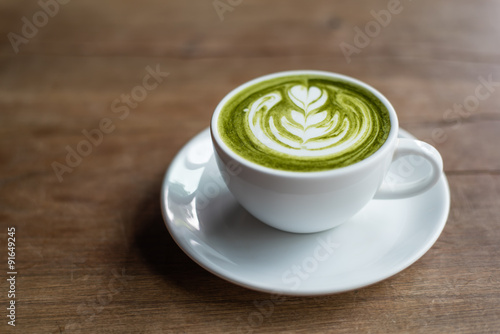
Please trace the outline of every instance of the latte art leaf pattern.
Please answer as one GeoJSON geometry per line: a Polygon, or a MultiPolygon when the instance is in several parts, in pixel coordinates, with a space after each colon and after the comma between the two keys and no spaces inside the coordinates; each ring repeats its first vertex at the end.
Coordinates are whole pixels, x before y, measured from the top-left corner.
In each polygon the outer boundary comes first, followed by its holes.
{"type": "Polygon", "coordinates": [[[258,83],[242,90],[225,103],[220,113],[218,123],[219,133],[229,148],[242,157],[258,164],[272,168],[293,171],[318,171],[347,166],[368,157],[381,147],[387,138],[391,127],[387,109],[374,94],[364,88],[342,80],[320,76],[299,75],[288,77],[280,77],[258,83]]]}
{"type": "Polygon", "coordinates": [[[325,89],[314,86],[295,85],[288,89],[285,96],[279,91],[266,94],[250,104],[247,120],[252,133],[260,143],[275,151],[295,156],[322,156],[340,152],[351,147],[358,142],[372,130],[374,125],[369,114],[370,109],[354,96],[350,96],[340,92],[329,92],[325,89]],[[278,108],[283,100],[287,101],[291,108],[278,108]],[[348,114],[342,113],[336,105],[343,105],[348,114]]]}
{"type": "MultiPolygon", "coordinates": [[[[309,89],[304,86],[298,85],[291,88],[288,94],[290,98],[300,111],[292,110],[291,112],[291,116],[294,122],[289,121],[287,117],[283,116],[281,120],[282,125],[291,133],[303,140],[297,148],[307,148],[307,143],[309,140],[326,134],[327,130],[325,126],[319,127],[318,123],[325,120],[327,116],[327,112],[325,111],[314,113],[314,111],[323,106],[327,99],[327,94],[316,87],[310,87],[309,89]]],[[[275,136],[279,136],[276,132],[275,136]]]]}

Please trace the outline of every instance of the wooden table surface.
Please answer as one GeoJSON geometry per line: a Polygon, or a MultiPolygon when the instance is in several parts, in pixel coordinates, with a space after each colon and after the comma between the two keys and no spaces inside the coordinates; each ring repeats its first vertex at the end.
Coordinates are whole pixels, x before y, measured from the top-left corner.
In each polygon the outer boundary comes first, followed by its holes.
{"type": "Polygon", "coordinates": [[[500,333],[500,2],[491,0],[311,1],[218,0],[192,1],[81,1],[55,0],[31,1],[5,0],[0,3],[0,273],[0,333],[472,333],[500,333]],[[259,317],[259,306],[271,296],[233,285],[200,268],[179,249],[165,228],[160,209],[160,189],[163,176],[176,153],[190,138],[208,126],[211,114],[218,101],[233,87],[260,75],[289,69],[318,69],[348,74],[373,85],[389,98],[399,115],[401,127],[437,147],[442,154],[451,192],[451,211],[444,231],[430,251],[408,269],[378,284],[342,294],[308,298],[290,297],[259,317]],[[8,230],[15,226],[15,298],[8,297],[8,230]],[[15,300],[15,327],[8,325],[9,301],[15,300]],[[94,145],[84,145],[85,135],[94,135],[94,145]],[[77,149],[88,155],[79,158],[67,153],[77,149]]]}

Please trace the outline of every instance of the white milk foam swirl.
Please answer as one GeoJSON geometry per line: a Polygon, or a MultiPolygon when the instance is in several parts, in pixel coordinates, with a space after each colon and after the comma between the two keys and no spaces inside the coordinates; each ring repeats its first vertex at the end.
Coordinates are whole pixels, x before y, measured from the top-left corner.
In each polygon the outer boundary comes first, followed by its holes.
{"type": "Polygon", "coordinates": [[[279,91],[267,94],[252,102],[247,109],[247,121],[253,135],[259,142],[271,149],[284,154],[300,157],[309,157],[335,155],[339,155],[362,142],[365,137],[370,135],[374,126],[368,105],[354,96],[345,94],[339,91],[329,96],[328,91],[315,86],[307,87],[303,85],[296,85],[288,90],[288,96],[283,97],[279,91]],[[281,113],[279,117],[267,116],[284,98],[292,102],[294,108],[281,113]],[[339,113],[327,103],[329,98],[336,101],[354,115],[340,119],[339,113]]]}

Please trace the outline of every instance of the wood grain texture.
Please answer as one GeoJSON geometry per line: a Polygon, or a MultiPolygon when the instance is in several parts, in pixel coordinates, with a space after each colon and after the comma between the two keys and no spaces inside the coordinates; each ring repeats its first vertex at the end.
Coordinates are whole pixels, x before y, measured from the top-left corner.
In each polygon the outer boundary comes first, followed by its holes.
{"type": "Polygon", "coordinates": [[[6,325],[7,286],[4,268],[0,274],[1,333],[464,333],[497,333],[500,327],[500,109],[499,1],[401,0],[402,11],[348,62],[339,46],[342,42],[354,44],[355,27],[364,28],[373,18],[371,11],[387,10],[389,1],[243,1],[220,20],[211,1],[72,1],[64,5],[15,53],[7,34],[22,34],[23,16],[30,20],[41,8],[36,2],[7,0],[0,4],[0,260],[7,264],[7,227],[16,226],[17,292],[16,328],[6,325]],[[259,75],[282,70],[307,68],[320,69],[352,75],[378,88],[395,106],[402,127],[437,147],[442,152],[451,192],[451,212],[446,227],[434,247],[410,268],[381,283],[355,291],[330,296],[310,298],[275,297],[229,284],[199,267],[178,248],[164,227],[159,202],[161,180],[174,155],[192,137],[207,126],[216,103],[233,87],[259,75]],[[60,183],[51,166],[55,160],[64,164],[67,146],[75,148],[84,137],[82,131],[96,129],[104,118],[110,119],[114,128],[60,183]],[[148,69],[157,67],[170,74],[126,115],[113,112],[112,102],[141,84],[148,69]],[[484,79],[494,80],[489,95],[462,113],[454,105],[469,103],[484,79]]]}

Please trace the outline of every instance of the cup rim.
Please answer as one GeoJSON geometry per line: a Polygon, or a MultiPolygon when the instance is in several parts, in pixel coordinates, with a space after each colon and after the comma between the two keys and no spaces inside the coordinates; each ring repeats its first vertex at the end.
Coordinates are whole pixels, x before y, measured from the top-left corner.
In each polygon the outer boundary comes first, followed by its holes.
{"type": "Polygon", "coordinates": [[[392,144],[397,138],[399,127],[397,115],[392,105],[385,96],[372,86],[355,78],[335,72],[316,70],[288,70],[269,74],[257,77],[240,85],[229,92],[224,97],[217,105],[211,119],[210,126],[211,135],[214,146],[218,147],[233,160],[241,165],[258,172],[271,175],[293,178],[315,178],[343,174],[357,171],[366,167],[381,158],[384,153],[391,148],[392,144]],[[239,92],[259,82],[279,77],[306,74],[324,76],[336,78],[352,83],[370,91],[388,109],[391,128],[387,138],[380,148],[368,157],[362,160],[347,166],[319,171],[292,171],[276,169],[257,164],[235,153],[222,139],[219,133],[217,124],[220,112],[227,101],[239,92]]]}

